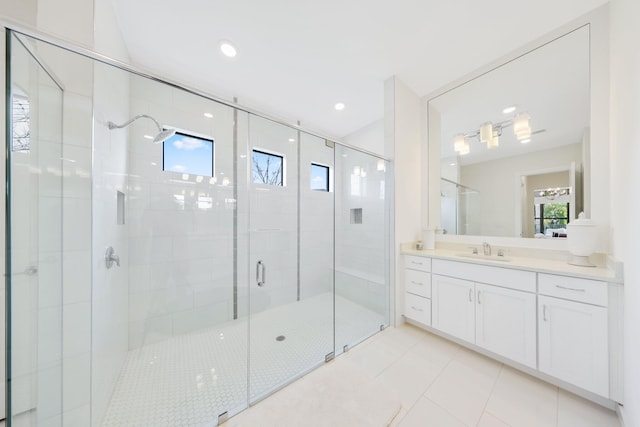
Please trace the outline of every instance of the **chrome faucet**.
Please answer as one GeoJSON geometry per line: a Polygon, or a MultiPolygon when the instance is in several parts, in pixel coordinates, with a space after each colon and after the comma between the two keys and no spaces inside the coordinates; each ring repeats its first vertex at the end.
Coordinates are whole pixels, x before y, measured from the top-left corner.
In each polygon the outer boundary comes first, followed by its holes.
{"type": "Polygon", "coordinates": [[[486,256],[491,256],[491,247],[489,243],[487,242],[483,242],[483,248],[485,257],[486,256]]]}

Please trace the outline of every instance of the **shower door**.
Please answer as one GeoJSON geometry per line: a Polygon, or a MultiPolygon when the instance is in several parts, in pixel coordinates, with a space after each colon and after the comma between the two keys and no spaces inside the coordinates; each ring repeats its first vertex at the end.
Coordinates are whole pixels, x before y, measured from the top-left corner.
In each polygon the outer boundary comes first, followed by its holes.
{"type": "MultiPolygon", "coordinates": [[[[318,164],[327,164],[326,157],[332,160],[334,152],[325,145],[323,140],[302,134],[296,130],[250,114],[247,155],[249,174],[249,228],[250,232],[249,265],[250,334],[249,349],[249,404],[254,403],[323,362],[333,351],[333,293],[332,272],[333,247],[332,242],[317,252],[315,258],[305,258],[311,253],[300,248],[308,248],[306,236],[301,235],[300,230],[306,224],[300,214],[304,208],[301,197],[311,191],[309,178],[310,162],[305,154],[315,149],[324,150],[325,161],[317,160],[318,164]],[[320,268],[325,281],[315,292],[311,282],[302,282],[307,276],[301,268],[302,255],[311,270],[318,263],[324,263],[320,268]]],[[[329,236],[323,236],[325,240],[333,233],[332,219],[333,201],[331,194],[327,192],[319,208],[328,209],[329,214],[324,217],[324,221],[329,221],[329,236]]]]}
{"type": "Polygon", "coordinates": [[[10,83],[6,101],[10,131],[7,138],[8,168],[6,172],[8,213],[6,233],[7,274],[8,344],[10,349],[7,377],[9,384],[9,408],[6,415],[9,422],[24,425],[60,425],[62,408],[62,167],[62,90],[37,58],[37,48],[27,41],[19,40],[11,33],[6,33],[11,40],[7,71],[10,83]]]}

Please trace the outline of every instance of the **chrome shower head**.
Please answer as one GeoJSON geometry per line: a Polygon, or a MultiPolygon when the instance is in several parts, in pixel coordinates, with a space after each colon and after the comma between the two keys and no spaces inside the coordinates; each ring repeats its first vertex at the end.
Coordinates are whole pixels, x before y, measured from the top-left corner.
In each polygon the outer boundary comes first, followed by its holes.
{"type": "Polygon", "coordinates": [[[153,143],[158,144],[163,142],[175,134],[175,129],[167,129],[163,130],[157,120],[150,116],[145,114],[141,114],[136,116],[124,123],[120,125],[118,125],[113,122],[109,121],[108,123],[108,127],[110,130],[123,128],[127,127],[135,121],[141,118],[148,118],[154,122],[158,129],[158,133],[153,139],[153,143]]]}
{"type": "Polygon", "coordinates": [[[176,130],[170,128],[168,129],[163,130],[157,134],[153,140],[154,145],[155,144],[159,144],[172,137],[176,132],[176,130]]]}

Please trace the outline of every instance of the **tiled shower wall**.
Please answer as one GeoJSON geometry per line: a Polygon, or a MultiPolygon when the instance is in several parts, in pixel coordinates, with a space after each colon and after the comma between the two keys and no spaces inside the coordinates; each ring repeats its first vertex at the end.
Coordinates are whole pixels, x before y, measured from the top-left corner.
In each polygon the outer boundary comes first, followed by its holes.
{"type": "Polygon", "coordinates": [[[387,281],[386,249],[388,240],[387,208],[385,202],[388,184],[385,180],[386,165],[383,160],[345,147],[336,147],[336,284],[336,293],[376,312],[386,317],[389,309],[388,304],[389,299],[387,281]]]}
{"type": "Polygon", "coordinates": [[[130,115],[147,114],[157,119],[161,124],[214,137],[214,177],[206,177],[163,171],[163,146],[154,144],[143,135],[156,135],[157,130],[151,120],[141,119],[129,127],[129,176],[127,217],[129,224],[129,347],[133,348],[233,319],[233,226],[235,202],[234,197],[233,166],[234,115],[232,109],[149,80],[135,77],[131,80],[130,115]],[[212,114],[213,118],[204,117],[204,113],[212,114]]]}

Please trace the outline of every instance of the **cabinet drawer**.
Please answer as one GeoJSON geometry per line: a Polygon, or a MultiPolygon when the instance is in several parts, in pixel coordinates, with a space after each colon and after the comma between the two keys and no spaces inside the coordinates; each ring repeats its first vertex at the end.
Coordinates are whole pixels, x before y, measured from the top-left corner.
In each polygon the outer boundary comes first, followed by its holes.
{"type": "Polygon", "coordinates": [[[427,298],[422,297],[408,293],[405,293],[405,317],[429,326],[431,325],[431,300],[427,298]]]}
{"type": "Polygon", "coordinates": [[[423,257],[410,255],[404,255],[404,259],[405,267],[411,269],[418,270],[426,272],[431,272],[431,259],[423,257]]]}
{"type": "Polygon", "coordinates": [[[484,283],[532,293],[536,293],[536,273],[534,272],[507,268],[454,261],[435,259],[433,262],[433,273],[480,283],[484,283]]]}
{"type": "Polygon", "coordinates": [[[564,299],[607,307],[608,303],[608,286],[606,282],[594,280],[563,276],[547,274],[538,274],[539,294],[556,297],[564,299]]]}
{"type": "Polygon", "coordinates": [[[405,269],[405,291],[410,293],[424,297],[431,298],[431,277],[430,273],[408,269],[405,269]]]}

